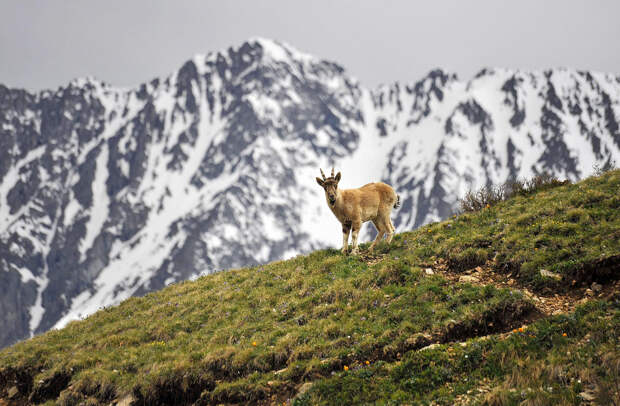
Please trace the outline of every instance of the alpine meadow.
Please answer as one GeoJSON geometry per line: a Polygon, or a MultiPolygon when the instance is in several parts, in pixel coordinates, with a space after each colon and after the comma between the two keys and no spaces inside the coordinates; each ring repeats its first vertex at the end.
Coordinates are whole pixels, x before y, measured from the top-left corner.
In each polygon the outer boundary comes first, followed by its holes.
{"type": "Polygon", "coordinates": [[[546,182],[491,205],[396,235],[389,247],[384,241],[371,254],[364,243],[359,256],[344,255],[334,248],[260,266],[231,270],[172,285],[164,289],[101,310],[85,318],[0,351],[0,398],[13,404],[50,403],[64,405],[89,404],[290,404],[297,405],[373,403],[382,404],[501,405],[524,404],[617,404],[619,400],[620,346],[620,169],[573,184],[546,182]]]}

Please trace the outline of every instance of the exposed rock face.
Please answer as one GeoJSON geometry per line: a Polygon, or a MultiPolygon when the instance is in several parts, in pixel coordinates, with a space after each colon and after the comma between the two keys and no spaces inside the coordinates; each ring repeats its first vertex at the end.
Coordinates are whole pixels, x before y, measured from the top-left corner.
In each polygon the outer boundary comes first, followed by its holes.
{"type": "Polygon", "coordinates": [[[0,347],[93,312],[99,308],[204,273],[279,259],[321,247],[340,245],[340,228],[324,201],[322,190],[313,182],[319,166],[343,169],[342,187],[357,187],[374,179],[391,183],[401,196],[402,206],[395,214],[395,225],[402,231],[452,214],[458,200],[468,189],[547,171],[563,178],[575,179],[591,174],[594,165],[604,166],[620,162],[620,77],[567,70],[536,72],[485,69],[469,82],[437,70],[415,84],[395,84],[370,91],[363,87],[339,66],[299,52],[284,44],[256,38],[238,47],[192,59],[171,75],[128,90],[116,88],[92,79],[80,79],[56,90],[35,94],[0,86],[0,341],[0,347]]]}

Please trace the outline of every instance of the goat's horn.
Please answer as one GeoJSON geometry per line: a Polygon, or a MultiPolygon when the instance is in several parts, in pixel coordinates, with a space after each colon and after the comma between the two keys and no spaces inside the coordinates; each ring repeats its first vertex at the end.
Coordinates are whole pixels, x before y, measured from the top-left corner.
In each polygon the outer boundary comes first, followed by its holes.
{"type": "Polygon", "coordinates": [[[323,172],[321,168],[320,167],[320,171],[324,181],[325,180],[326,180],[325,174],[323,172]]]}
{"type": "Polygon", "coordinates": [[[332,167],[331,176],[332,177],[334,177],[334,167],[332,167]]]}

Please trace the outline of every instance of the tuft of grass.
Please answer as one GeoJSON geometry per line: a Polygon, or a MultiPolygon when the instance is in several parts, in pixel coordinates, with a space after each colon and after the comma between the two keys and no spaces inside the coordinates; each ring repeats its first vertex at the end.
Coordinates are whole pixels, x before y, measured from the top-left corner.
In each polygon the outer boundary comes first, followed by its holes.
{"type": "Polygon", "coordinates": [[[16,401],[67,405],[106,404],[129,398],[135,404],[271,404],[289,402],[296,404],[431,403],[450,405],[468,399],[479,404],[560,403],[578,404],[581,391],[609,405],[614,400],[620,318],[617,297],[582,305],[574,314],[544,318],[520,332],[522,325],[539,316],[533,303],[518,290],[449,282],[439,274],[428,275],[423,269],[445,264],[451,272],[461,272],[479,266],[514,275],[523,287],[552,292],[585,283],[617,280],[620,260],[620,171],[612,171],[573,185],[544,188],[500,202],[491,207],[395,236],[391,245],[380,244],[373,255],[345,256],[333,248],[258,267],[232,270],[173,285],[140,298],[132,298],[58,330],[54,330],[0,351],[0,399],[6,399],[10,389],[16,401]],[[560,275],[560,280],[541,276],[541,268],[560,275]]]}

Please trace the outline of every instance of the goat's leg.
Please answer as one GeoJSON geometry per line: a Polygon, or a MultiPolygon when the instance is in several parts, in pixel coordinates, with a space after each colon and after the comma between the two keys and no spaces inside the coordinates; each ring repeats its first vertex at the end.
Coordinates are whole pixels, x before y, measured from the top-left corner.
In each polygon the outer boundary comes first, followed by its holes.
{"type": "Polygon", "coordinates": [[[361,226],[361,220],[357,220],[352,222],[352,243],[353,247],[351,253],[353,254],[357,254],[358,252],[358,236],[361,226]]]}
{"type": "Polygon", "coordinates": [[[386,239],[387,243],[390,244],[392,240],[395,230],[388,213],[387,222],[386,224],[389,231],[388,231],[386,239]]]}
{"type": "Polygon", "coordinates": [[[385,233],[383,227],[379,221],[373,221],[373,225],[374,223],[376,230],[377,228],[377,235],[375,239],[369,248],[370,251],[373,251],[376,245],[381,239],[385,233]]]}
{"type": "Polygon", "coordinates": [[[351,222],[343,222],[342,225],[343,241],[343,245],[341,251],[344,254],[346,254],[348,249],[348,241],[351,228],[351,222]]]}

